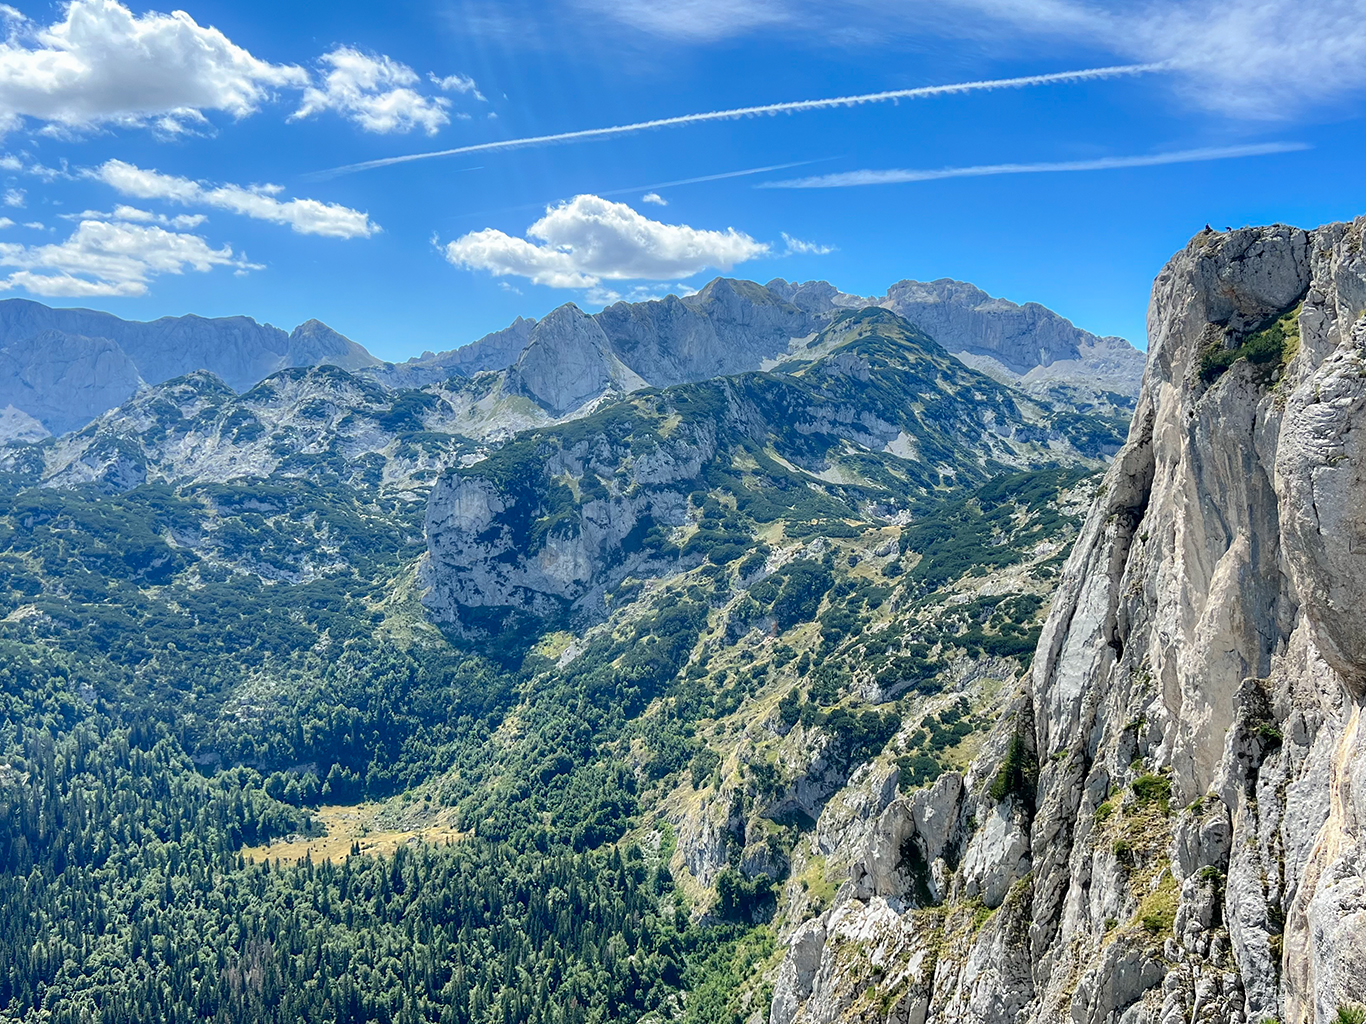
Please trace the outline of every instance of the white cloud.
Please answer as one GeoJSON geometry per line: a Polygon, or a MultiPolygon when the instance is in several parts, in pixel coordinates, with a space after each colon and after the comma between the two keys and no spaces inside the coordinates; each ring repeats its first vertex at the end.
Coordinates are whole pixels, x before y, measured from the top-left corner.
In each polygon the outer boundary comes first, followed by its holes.
{"type": "Polygon", "coordinates": [[[11,16],[11,36],[0,44],[0,128],[15,128],[26,116],[70,129],[106,123],[145,124],[176,132],[189,123],[203,122],[203,110],[223,111],[240,118],[253,112],[279,87],[303,88],[309,80],[303,68],[260,61],[214,28],[201,26],[181,10],[168,15],[151,12],[138,17],[116,0],[70,0],[61,20],[45,26],[11,16]]]}
{"type": "Polygon", "coordinates": [[[29,154],[25,152],[20,155],[6,154],[0,157],[0,170],[22,173],[50,182],[61,179],[71,180],[72,176],[68,170],[66,159],[60,160],[61,168],[48,167],[31,159],[29,154]]]}
{"type": "Polygon", "coordinates": [[[420,80],[411,68],[384,55],[371,56],[351,47],[340,46],[319,59],[331,69],[324,76],[321,87],[311,86],[304,91],[302,104],[290,119],[302,119],[324,110],[333,110],[368,131],[380,133],[407,132],[420,127],[431,135],[450,122],[449,101],[443,97],[426,97],[410,88],[420,80]]]}
{"type": "Polygon", "coordinates": [[[7,217],[0,217],[0,229],[6,229],[14,226],[15,222],[11,219],[7,217]]]}
{"type": "Polygon", "coordinates": [[[119,220],[134,223],[154,223],[180,230],[192,229],[206,222],[207,216],[200,214],[188,214],[171,217],[164,214],[150,212],[133,206],[119,204],[110,212],[87,210],[77,213],[59,215],[61,219],[73,221],[93,220],[119,220]]]}
{"type": "Polygon", "coordinates": [[[199,214],[178,215],[174,217],[168,217],[163,214],[156,214],[134,207],[122,204],[115,207],[113,218],[134,222],[157,223],[172,227],[178,230],[190,229],[198,226],[208,219],[205,215],[199,214]]]}
{"type": "Polygon", "coordinates": [[[1015,174],[1081,172],[1145,167],[1297,152],[1311,148],[1303,143],[1280,142],[1226,147],[1213,147],[1146,155],[1111,157],[1065,162],[1011,163],[930,169],[866,169],[802,178],[764,182],[756,187],[791,189],[835,188],[928,181],[966,177],[978,177],[1015,174]]]}
{"type": "Polygon", "coordinates": [[[641,202],[664,206],[668,206],[668,201],[655,192],[648,192],[641,197],[641,202]]]}
{"type": "Polygon", "coordinates": [[[726,272],[739,263],[767,253],[770,247],[732,228],[721,231],[699,229],[650,220],[628,206],[591,195],[583,195],[547,209],[545,215],[530,226],[522,239],[492,228],[470,233],[445,245],[445,257],[455,266],[489,271],[496,276],[522,276],[535,283],[564,288],[592,288],[604,280],[666,280],[686,277],[708,267],[726,272]]]}
{"type": "Polygon", "coordinates": [[[26,222],[22,225],[26,228],[38,230],[44,230],[46,225],[41,222],[35,221],[26,222]]]}
{"type": "Polygon", "coordinates": [[[1236,116],[1277,120],[1291,117],[1310,104],[1340,102],[1366,89],[1366,20],[1360,0],[1166,0],[1144,5],[1137,16],[1108,16],[1090,5],[1074,4],[1095,19],[1095,34],[1115,51],[1167,62],[1179,73],[1179,91],[1190,102],[1236,116]]]}
{"type": "Polygon", "coordinates": [[[35,246],[0,242],[0,266],[18,268],[0,281],[0,290],[22,289],[43,297],[133,296],[145,294],[149,280],[164,274],[182,274],[186,269],[204,273],[218,266],[232,266],[240,271],[261,268],[234,254],[230,246],[214,249],[200,236],[164,230],[161,226],[92,219],[82,221],[64,242],[35,246]]]}
{"type": "Polygon", "coordinates": [[[806,241],[791,236],[783,231],[782,235],[785,245],[784,255],[824,255],[835,251],[834,247],[806,241]]]}
{"type": "Polygon", "coordinates": [[[472,95],[475,99],[486,102],[486,98],[481,92],[472,78],[458,73],[443,77],[439,77],[433,73],[428,73],[429,80],[443,91],[472,95]]]}
{"type": "Polygon", "coordinates": [[[13,208],[23,208],[26,204],[26,194],[25,190],[14,188],[8,188],[3,194],[2,200],[4,205],[13,208]]]}
{"type": "Polygon", "coordinates": [[[213,185],[138,167],[120,160],[110,160],[89,173],[125,195],[140,199],[159,199],[189,205],[202,205],[226,210],[253,218],[288,225],[294,232],[338,238],[369,237],[381,229],[364,213],[344,206],[311,199],[280,200],[274,197],[283,189],[276,185],[245,187],[233,184],[213,185]]]}
{"type": "MultiPolygon", "coordinates": [[[[205,112],[221,111],[239,119],[254,113],[281,91],[303,91],[294,119],[331,109],[371,132],[400,132],[420,128],[431,134],[450,121],[448,98],[425,96],[413,88],[420,79],[411,68],[384,55],[370,55],[352,47],[340,46],[319,58],[322,68],[317,77],[303,67],[260,60],[215,28],[200,25],[186,12],[135,14],[119,0],[69,0],[59,21],[40,25],[0,3],[0,14],[9,24],[9,36],[0,42],[0,133],[19,127],[27,118],[42,122],[40,133],[62,137],[105,124],[147,127],[164,136],[184,135],[210,125],[205,112]]],[[[438,89],[484,100],[472,78],[458,74],[430,79],[438,89]]]]}

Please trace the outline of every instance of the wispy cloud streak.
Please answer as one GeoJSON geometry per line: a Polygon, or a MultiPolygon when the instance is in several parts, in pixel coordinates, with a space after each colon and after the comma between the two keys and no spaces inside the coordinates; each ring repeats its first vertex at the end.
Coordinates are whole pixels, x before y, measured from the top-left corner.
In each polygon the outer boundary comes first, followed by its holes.
{"type": "Polygon", "coordinates": [[[611,137],[662,128],[767,115],[799,113],[828,109],[994,90],[1061,84],[1141,74],[1164,69],[1164,64],[1131,64],[1037,75],[920,87],[830,98],[784,102],[688,114],[627,124],[482,143],[366,161],[338,167],[319,173],[325,175],[352,173],[422,160],[480,152],[506,150],[611,137]]]}
{"type": "Polygon", "coordinates": [[[1310,149],[1308,144],[1296,142],[1276,142],[1226,147],[1212,147],[1145,155],[1101,158],[1066,162],[1012,163],[931,169],[914,169],[860,170],[817,176],[759,183],[758,188],[806,189],[851,187],[1013,174],[1076,172],[1119,169],[1208,161],[1294,152],[1310,149]]]}

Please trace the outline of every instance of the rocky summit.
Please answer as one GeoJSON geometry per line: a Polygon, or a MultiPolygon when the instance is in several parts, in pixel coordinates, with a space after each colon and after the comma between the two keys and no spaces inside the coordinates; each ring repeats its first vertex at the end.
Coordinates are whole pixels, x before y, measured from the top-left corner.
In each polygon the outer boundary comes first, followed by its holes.
{"type": "Polygon", "coordinates": [[[1006,303],[960,282],[901,282],[881,297],[854,297],[826,283],[715,281],[696,294],[585,312],[571,303],[451,352],[383,365],[316,320],[287,334],[243,318],[128,323],[94,312],[0,303],[0,896],[7,904],[0,1020],[306,1020],[689,1024],[1343,1024],[1366,999],[1366,621],[1366,450],[1366,218],[1309,231],[1280,226],[1198,234],[1156,277],[1146,368],[1126,342],[1089,335],[1037,305],[1006,303]]]}

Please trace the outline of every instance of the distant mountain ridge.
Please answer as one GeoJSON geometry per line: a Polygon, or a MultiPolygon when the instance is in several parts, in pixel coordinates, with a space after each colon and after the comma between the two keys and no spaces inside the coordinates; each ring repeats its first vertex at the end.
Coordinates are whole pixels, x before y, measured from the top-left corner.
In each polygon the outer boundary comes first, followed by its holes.
{"type": "Polygon", "coordinates": [[[210,318],[189,315],[142,322],[124,320],[108,313],[85,309],[61,309],[22,299],[0,300],[0,410],[10,407],[23,412],[54,434],[77,429],[101,413],[122,403],[144,384],[155,384],[200,370],[209,370],[237,391],[245,390],[275,372],[286,367],[327,363],[354,370],[380,363],[363,348],[315,319],[307,321],[291,333],[245,316],[210,318]]]}
{"type": "Polygon", "coordinates": [[[1123,395],[1136,395],[1142,376],[1145,357],[1123,338],[1092,335],[1046,307],[1030,301],[1022,305],[990,295],[973,284],[944,278],[927,283],[907,279],[892,285],[884,296],[866,298],[840,293],[825,281],[798,284],[776,279],[766,287],[814,313],[873,305],[888,308],[914,323],[965,363],[1006,381],[1027,386],[1059,382],[1106,388],[1123,395]]]}
{"type": "Polygon", "coordinates": [[[876,306],[889,309],[918,326],[960,360],[996,378],[1034,392],[1093,404],[1106,395],[1128,408],[1141,383],[1144,355],[1122,338],[1095,336],[1038,303],[1018,304],[992,296],[973,285],[948,279],[927,283],[905,280],[893,285],[884,296],[865,297],[846,293],[825,281],[797,283],[775,278],[766,285],[718,277],[693,295],[633,303],[619,302],[591,316],[566,303],[539,323],[521,317],[509,327],[463,347],[369,370],[391,386],[421,386],[456,375],[506,369],[519,390],[557,416],[589,401],[635,377],[648,386],[661,387],[765,368],[790,353],[798,341],[815,335],[842,311],[876,306]],[[563,360],[581,393],[571,395],[540,369],[563,360]]]}
{"type": "Polygon", "coordinates": [[[1128,414],[1142,377],[1143,355],[1122,339],[1097,337],[1037,303],[1015,304],[958,281],[898,282],[879,298],[844,293],[826,281],[754,283],[718,277],[694,294],[633,303],[619,302],[592,315],[567,302],[538,321],[524,317],[470,344],[397,364],[381,362],[360,345],[315,319],[288,332],[245,316],[207,318],[191,315],[138,323],[88,309],[56,309],[24,299],[0,300],[0,443],[75,430],[128,399],[139,389],[199,371],[210,371],[239,393],[284,368],[327,364],[362,373],[389,387],[417,388],[491,371],[503,375],[497,389],[508,397],[527,400],[551,420],[589,411],[607,397],[769,368],[793,354],[850,308],[885,307],[915,324],[962,362],[1056,404],[1128,414]]]}

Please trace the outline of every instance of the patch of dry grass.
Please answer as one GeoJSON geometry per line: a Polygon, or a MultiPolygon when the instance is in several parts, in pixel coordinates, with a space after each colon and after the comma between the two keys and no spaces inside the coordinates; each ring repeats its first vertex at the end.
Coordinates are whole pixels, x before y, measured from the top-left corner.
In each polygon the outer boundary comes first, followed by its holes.
{"type": "Polygon", "coordinates": [[[440,811],[425,824],[407,830],[376,828],[376,818],[385,807],[380,802],[355,805],[325,805],[315,811],[313,817],[325,827],[326,834],[319,837],[288,837],[241,850],[248,861],[277,860],[283,864],[297,863],[309,856],[314,862],[346,860],[354,844],[358,844],[362,854],[380,856],[392,854],[400,845],[421,843],[444,845],[460,841],[466,835],[456,830],[451,810],[440,811]]]}

